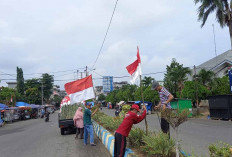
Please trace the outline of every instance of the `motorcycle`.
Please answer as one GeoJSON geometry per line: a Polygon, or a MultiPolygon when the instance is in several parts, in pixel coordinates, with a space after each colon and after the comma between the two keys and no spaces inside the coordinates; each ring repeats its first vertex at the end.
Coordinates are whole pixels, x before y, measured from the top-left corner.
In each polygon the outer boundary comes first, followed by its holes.
{"type": "Polygon", "coordinates": [[[46,122],[50,121],[49,120],[49,115],[50,113],[49,112],[45,114],[45,118],[46,116],[45,121],[46,122]]]}

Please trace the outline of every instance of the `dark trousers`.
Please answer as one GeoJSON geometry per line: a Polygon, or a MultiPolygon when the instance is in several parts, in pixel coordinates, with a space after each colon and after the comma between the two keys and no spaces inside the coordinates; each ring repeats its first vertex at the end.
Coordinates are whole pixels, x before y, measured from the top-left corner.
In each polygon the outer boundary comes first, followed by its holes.
{"type": "Polygon", "coordinates": [[[124,157],[126,145],[126,137],[122,135],[121,134],[116,132],[115,135],[114,151],[114,156],[112,157],[124,157]]]}
{"type": "Polygon", "coordinates": [[[77,139],[79,134],[80,134],[80,138],[83,139],[84,128],[77,128],[76,133],[76,137],[77,139]]]}
{"type": "Polygon", "coordinates": [[[163,133],[169,134],[169,124],[166,120],[165,118],[161,118],[161,129],[163,133]]]}

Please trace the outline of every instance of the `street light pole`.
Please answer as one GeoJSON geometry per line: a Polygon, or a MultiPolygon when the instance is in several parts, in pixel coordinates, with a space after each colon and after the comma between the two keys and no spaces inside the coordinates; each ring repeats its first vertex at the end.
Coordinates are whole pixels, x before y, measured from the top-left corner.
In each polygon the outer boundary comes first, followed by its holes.
{"type": "Polygon", "coordinates": [[[42,106],[43,104],[43,82],[41,82],[42,84],[41,92],[42,94],[42,106]]]}

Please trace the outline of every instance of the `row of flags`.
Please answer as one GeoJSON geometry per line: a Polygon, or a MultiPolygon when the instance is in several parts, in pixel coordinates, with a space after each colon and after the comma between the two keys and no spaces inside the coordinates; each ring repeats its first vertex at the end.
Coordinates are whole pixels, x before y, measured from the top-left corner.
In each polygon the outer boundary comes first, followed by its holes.
{"type": "MultiPolygon", "coordinates": [[[[95,95],[93,87],[92,75],[90,75],[82,79],[66,83],[64,87],[68,95],[61,101],[61,107],[64,105],[66,105],[83,102],[86,100],[95,98],[95,95]]],[[[141,61],[139,53],[139,49],[137,46],[137,59],[132,63],[126,67],[126,68],[128,72],[131,76],[130,81],[133,85],[137,79],[142,75],[141,68],[141,61]]]]}

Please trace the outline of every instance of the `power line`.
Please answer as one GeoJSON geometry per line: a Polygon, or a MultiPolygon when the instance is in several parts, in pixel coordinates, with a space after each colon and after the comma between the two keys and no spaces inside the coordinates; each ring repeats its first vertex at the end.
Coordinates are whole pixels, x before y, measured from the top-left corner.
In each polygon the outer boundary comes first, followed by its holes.
{"type": "Polygon", "coordinates": [[[114,14],[118,1],[119,0],[116,0],[116,1],[112,15],[107,29],[105,36],[102,43],[101,47],[99,51],[96,59],[92,67],[92,69],[93,69],[99,57],[101,52],[106,38],[111,24],[114,14]]]}

